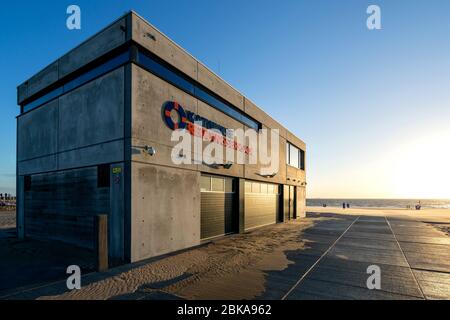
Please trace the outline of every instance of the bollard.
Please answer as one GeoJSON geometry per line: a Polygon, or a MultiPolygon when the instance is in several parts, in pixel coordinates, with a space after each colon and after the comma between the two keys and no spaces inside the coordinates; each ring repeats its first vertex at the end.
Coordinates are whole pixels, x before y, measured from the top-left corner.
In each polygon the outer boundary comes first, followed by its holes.
{"type": "Polygon", "coordinates": [[[94,234],[96,246],[95,247],[97,258],[97,271],[102,272],[107,271],[109,267],[108,258],[108,216],[104,214],[95,216],[94,230],[94,234]]]}

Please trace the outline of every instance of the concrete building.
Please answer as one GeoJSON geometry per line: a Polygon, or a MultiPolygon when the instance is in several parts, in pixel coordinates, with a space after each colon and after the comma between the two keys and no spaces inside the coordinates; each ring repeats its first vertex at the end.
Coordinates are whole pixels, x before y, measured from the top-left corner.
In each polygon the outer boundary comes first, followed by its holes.
{"type": "Polygon", "coordinates": [[[257,227],[303,217],[305,213],[305,143],[281,125],[137,14],[131,11],[18,86],[18,103],[22,111],[17,118],[17,225],[19,237],[30,237],[60,240],[89,248],[93,248],[93,217],[98,214],[108,214],[109,253],[111,258],[126,262],[132,262],[198,245],[205,240],[231,233],[241,233],[257,227]],[[177,142],[170,140],[173,129],[193,119],[199,119],[207,127],[238,129],[279,129],[279,170],[272,175],[259,175],[260,164],[208,165],[204,163],[173,164],[172,151],[177,142]]]}

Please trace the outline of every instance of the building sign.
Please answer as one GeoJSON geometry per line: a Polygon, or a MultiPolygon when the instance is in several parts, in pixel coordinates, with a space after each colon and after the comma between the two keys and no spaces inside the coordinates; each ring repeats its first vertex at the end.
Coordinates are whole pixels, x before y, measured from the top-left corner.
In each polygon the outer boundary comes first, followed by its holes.
{"type": "Polygon", "coordinates": [[[122,173],[122,168],[120,167],[116,167],[112,168],[112,173],[114,174],[118,174],[122,173]]]}
{"type": "Polygon", "coordinates": [[[210,120],[183,108],[180,104],[174,101],[169,101],[163,104],[163,117],[166,124],[171,130],[186,129],[193,136],[199,136],[208,141],[215,142],[227,147],[249,154],[251,153],[250,148],[235,141],[231,130],[228,130],[224,127],[210,120]],[[176,123],[172,117],[172,112],[175,111],[178,115],[178,120],[176,123]],[[195,130],[195,124],[199,123],[201,124],[201,130],[195,130]],[[219,131],[221,134],[216,133],[213,129],[219,131]]]}

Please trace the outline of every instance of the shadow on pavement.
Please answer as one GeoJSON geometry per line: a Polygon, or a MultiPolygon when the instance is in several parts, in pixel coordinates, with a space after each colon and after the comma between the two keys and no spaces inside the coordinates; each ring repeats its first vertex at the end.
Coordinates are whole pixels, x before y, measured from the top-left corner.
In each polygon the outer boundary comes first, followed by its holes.
{"type": "Polygon", "coordinates": [[[0,233],[0,298],[13,292],[20,288],[33,286],[66,279],[68,276],[66,273],[67,267],[71,265],[78,265],[81,269],[82,275],[94,271],[94,255],[92,251],[82,248],[76,247],[55,241],[45,241],[28,239],[20,241],[16,237],[15,229],[2,229],[0,233]]]}

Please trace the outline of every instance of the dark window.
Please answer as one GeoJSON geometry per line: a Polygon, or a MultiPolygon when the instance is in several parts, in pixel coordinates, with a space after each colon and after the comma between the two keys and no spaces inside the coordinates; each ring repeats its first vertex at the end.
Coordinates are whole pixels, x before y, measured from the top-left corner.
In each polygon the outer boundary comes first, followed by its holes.
{"type": "Polygon", "coordinates": [[[54,99],[79,87],[107,73],[112,71],[121,66],[129,61],[130,54],[128,49],[127,51],[92,69],[83,74],[76,78],[43,95],[29,103],[22,106],[22,113],[29,111],[49,102],[54,99]]]}
{"type": "Polygon", "coordinates": [[[130,55],[128,51],[117,56],[106,62],[74,79],[74,80],[70,81],[63,86],[64,93],[66,93],[85,84],[90,81],[99,77],[111,71],[128,62],[130,55]]]}
{"type": "Polygon", "coordinates": [[[195,82],[195,81],[180,73],[172,67],[167,65],[148,55],[142,52],[139,52],[138,57],[138,62],[143,68],[184,91],[199,99],[213,107],[247,126],[256,130],[260,130],[260,124],[254,120],[239,111],[233,106],[205,88],[195,82]]]}
{"type": "Polygon", "coordinates": [[[99,165],[97,168],[97,187],[100,188],[110,187],[110,166],[109,164],[105,164],[103,165],[99,165]]]}
{"type": "Polygon", "coordinates": [[[182,76],[176,72],[175,72],[164,66],[150,57],[146,55],[139,51],[138,58],[139,64],[141,64],[149,71],[153,73],[157,76],[187,92],[194,95],[194,85],[187,80],[182,76]]]}
{"type": "Polygon", "coordinates": [[[28,176],[24,176],[24,191],[30,191],[31,189],[31,176],[27,175],[28,176]]]}
{"type": "Polygon", "coordinates": [[[53,90],[48,93],[29,103],[23,106],[23,112],[26,112],[38,107],[46,103],[47,103],[63,94],[63,89],[64,88],[60,87],[58,88],[53,90]]]}
{"type": "Polygon", "coordinates": [[[301,170],[305,170],[305,151],[300,149],[300,168],[301,170]]]}
{"type": "Polygon", "coordinates": [[[209,93],[207,91],[197,87],[195,89],[195,96],[206,103],[212,106],[233,118],[241,122],[242,122],[242,115],[234,109],[218,99],[209,93]]]}

